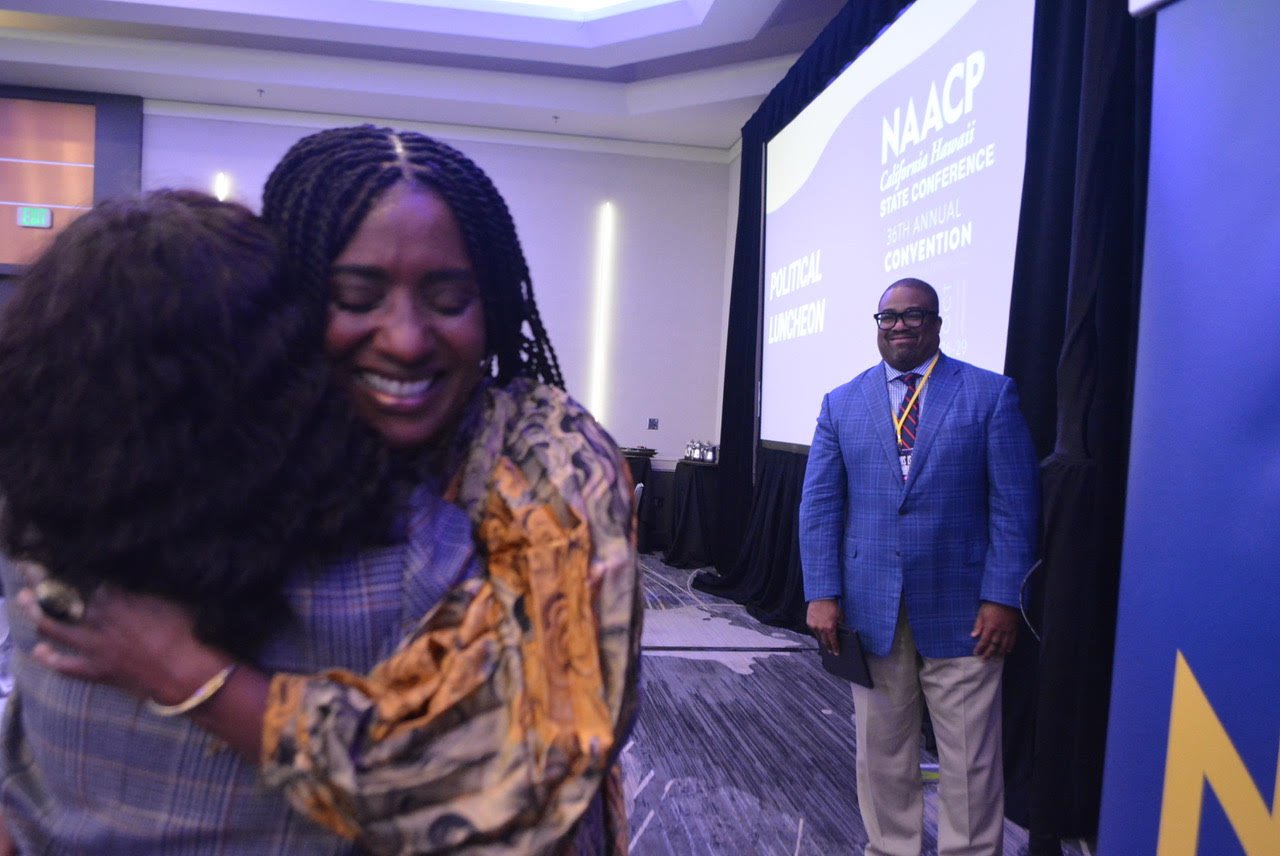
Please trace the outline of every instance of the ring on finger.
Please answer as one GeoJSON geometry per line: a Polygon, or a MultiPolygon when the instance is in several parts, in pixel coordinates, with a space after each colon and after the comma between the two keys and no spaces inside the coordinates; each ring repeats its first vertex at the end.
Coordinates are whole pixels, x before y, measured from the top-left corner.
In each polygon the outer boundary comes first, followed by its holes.
{"type": "Polygon", "coordinates": [[[47,577],[35,584],[33,592],[40,610],[49,618],[66,623],[75,623],[83,617],[85,610],[84,599],[74,587],[47,577]]]}

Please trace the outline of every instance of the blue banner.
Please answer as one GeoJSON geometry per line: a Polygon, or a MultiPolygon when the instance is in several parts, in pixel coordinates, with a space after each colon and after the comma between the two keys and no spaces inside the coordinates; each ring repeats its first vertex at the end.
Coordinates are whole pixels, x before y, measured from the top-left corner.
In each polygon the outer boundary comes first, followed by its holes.
{"type": "Polygon", "coordinates": [[[1126,528],[1099,849],[1103,855],[1280,854],[1280,495],[1280,120],[1275,33],[1280,33],[1280,4],[1266,0],[1181,0],[1158,13],[1150,185],[1126,528]]]}

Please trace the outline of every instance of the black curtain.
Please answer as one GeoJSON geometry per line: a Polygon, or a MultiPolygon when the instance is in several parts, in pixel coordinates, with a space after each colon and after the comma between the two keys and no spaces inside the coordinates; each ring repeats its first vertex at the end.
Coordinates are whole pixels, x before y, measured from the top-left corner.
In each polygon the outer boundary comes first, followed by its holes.
{"type": "MultiPolygon", "coordinates": [[[[1036,838],[1094,837],[1098,828],[1123,529],[1146,200],[1155,19],[1132,20],[1121,2],[1074,0],[1053,10],[1083,34],[1078,57],[1058,57],[1073,75],[1079,67],[1079,117],[1076,131],[1069,267],[1066,283],[1066,320],[1057,371],[1057,409],[1054,451],[1042,466],[1044,504],[1042,645],[1036,699],[1029,824],[1036,838]]],[[[1020,233],[1020,244],[1049,238],[1045,232],[1020,233]]],[[[1025,320],[1015,313],[1011,327],[1025,320]]]]}
{"type": "Polygon", "coordinates": [[[1097,832],[1120,562],[1146,188],[1153,22],[1135,22],[1116,0],[1043,0],[1037,6],[1027,164],[1015,270],[1006,371],[1017,380],[1031,431],[1043,459],[1042,565],[1030,581],[1030,613],[1042,641],[1031,640],[1005,665],[1007,815],[1032,831],[1032,854],[1057,852],[1057,838],[1092,837],[1097,832]]]}
{"type": "MultiPolygon", "coordinates": [[[[1085,837],[1096,834],[1115,620],[1142,246],[1154,23],[1132,21],[1122,0],[1040,0],[1036,11],[1026,172],[1014,276],[1006,372],[1017,381],[1036,447],[1044,458],[1043,564],[1028,582],[1028,608],[1044,642],[1028,637],[1006,664],[1005,747],[1008,816],[1033,831],[1032,853],[1054,852],[1057,837],[1085,837]]],[[[717,576],[703,575],[695,585],[738,600],[763,621],[794,628],[804,623],[796,519],[806,456],[757,448],[756,411],[765,144],[910,3],[853,1],[837,16],[743,128],[741,193],[731,294],[721,441],[721,524],[715,551],[717,576]]]]}
{"type": "Polygon", "coordinates": [[[807,455],[770,449],[760,449],[759,473],[751,499],[745,529],[751,535],[743,541],[740,557],[733,565],[733,574],[703,575],[693,581],[694,586],[708,592],[731,598],[744,605],[750,614],[766,624],[807,632],[800,562],[798,513],[807,455]]]}

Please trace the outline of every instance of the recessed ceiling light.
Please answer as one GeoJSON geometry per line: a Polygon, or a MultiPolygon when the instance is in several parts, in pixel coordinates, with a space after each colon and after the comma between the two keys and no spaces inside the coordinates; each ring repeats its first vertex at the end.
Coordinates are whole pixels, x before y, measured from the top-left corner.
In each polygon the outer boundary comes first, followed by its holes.
{"type": "Polygon", "coordinates": [[[687,0],[395,0],[418,5],[483,12],[492,12],[539,17],[545,16],[578,15],[610,15],[674,3],[687,0]]]}
{"type": "Polygon", "coordinates": [[[630,0],[498,0],[508,5],[537,6],[550,7],[563,10],[583,12],[594,12],[601,11],[613,6],[627,5],[630,0]]]}

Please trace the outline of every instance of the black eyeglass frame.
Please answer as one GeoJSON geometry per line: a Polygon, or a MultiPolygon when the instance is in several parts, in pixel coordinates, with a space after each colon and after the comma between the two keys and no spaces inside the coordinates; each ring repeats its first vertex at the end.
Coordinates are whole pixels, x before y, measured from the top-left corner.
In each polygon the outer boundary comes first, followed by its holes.
{"type": "Polygon", "coordinates": [[[876,322],[879,329],[887,331],[893,329],[901,319],[906,329],[917,329],[924,326],[927,320],[938,318],[940,314],[935,311],[912,308],[901,312],[887,311],[874,313],[872,317],[876,322]]]}

